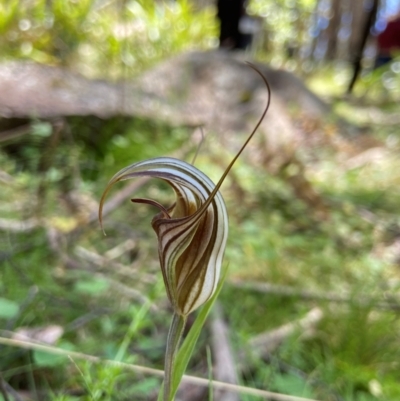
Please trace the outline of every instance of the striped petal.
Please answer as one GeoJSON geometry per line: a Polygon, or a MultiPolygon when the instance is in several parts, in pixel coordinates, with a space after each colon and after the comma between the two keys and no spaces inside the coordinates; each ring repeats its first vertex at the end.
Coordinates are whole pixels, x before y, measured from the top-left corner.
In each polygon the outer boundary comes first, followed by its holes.
{"type": "Polygon", "coordinates": [[[175,203],[171,208],[167,209],[155,201],[144,199],[132,200],[138,202],[151,204],[158,207],[161,211],[152,219],[152,225],[157,235],[160,262],[167,293],[176,313],[185,316],[208,300],[215,291],[218,281],[228,233],[228,219],[225,205],[221,195],[212,181],[203,173],[192,165],[178,159],[163,157],[139,162],[125,168],[116,174],[110,181],[107,186],[100,203],[100,217],[105,197],[113,184],[119,181],[141,176],[159,178],[167,182],[174,189],[176,197],[175,203]]]}

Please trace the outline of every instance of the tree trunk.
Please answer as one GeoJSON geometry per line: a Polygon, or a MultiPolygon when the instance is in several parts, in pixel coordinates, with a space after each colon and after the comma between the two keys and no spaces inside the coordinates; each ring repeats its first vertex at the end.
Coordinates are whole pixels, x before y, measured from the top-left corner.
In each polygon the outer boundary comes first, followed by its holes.
{"type": "Polygon", "coordinates": [[[350,58],[359,50],[360,44],[362,40],[364,27],[366,18],[366,11],[364,7],[366,0],[351,0],[350,3],[350,9],[352,21],[351,22],[351,34],[349,40],[349,53],[350,58]]]}
{"type": "Polygon", "coordinates": [[[366,43],[369,36],[371,28],[375,22],[377,12],[379,4],[379,0],[374,0],[369,10],[367,10],[368,13],[364,22],[363,28],[360,30],[361,34],[359,38],[359,42],[357,47],[355,49],[354,53],[353,70],[353,74],[348,87],[347,93],[351,93],[362,67],[362,59],[366,43]]]}
{"type": "Polygon", "coordinates": [[[335,60],[337,53],[337,49],[338,35],[340,27],[342,14],[342,0],[332,0],[331,11],[331,17],[329,25],[327,29],[327,39],[328,41],[327,46],[326,59],[331,60],[335,60]]]}

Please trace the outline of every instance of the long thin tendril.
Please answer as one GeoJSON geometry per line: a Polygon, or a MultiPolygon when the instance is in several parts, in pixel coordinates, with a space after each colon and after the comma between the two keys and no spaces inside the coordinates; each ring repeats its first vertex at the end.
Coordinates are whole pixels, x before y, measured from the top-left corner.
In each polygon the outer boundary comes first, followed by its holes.
{"type": "Polygon", "coordinates": [[[203,214],[213,200],[215,195],[219,190],[228,174],[236,161],[242,153],[258,129],[262,122],[270,106],[271,98],[271,89],[267,80],[260,70],[256,66],[249,62],[246,62],[247,65],[260,75],[264,82],[267,88],[268,94],[268,99],[267,104],[261,116],[253,130],[229,165],[228,166],[221,177],[208,198],[197,212],[197,214],[203,214]]]}

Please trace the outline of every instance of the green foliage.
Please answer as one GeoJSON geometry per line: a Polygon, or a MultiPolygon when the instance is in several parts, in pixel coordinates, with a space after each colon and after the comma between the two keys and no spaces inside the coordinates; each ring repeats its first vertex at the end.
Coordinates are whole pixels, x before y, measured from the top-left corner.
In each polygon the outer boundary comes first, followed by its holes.
{"type": "Polygon", "coordinates": [[[263,17],[264,28],[266,32],[263,48],[260,55],[279,66],[285,58],[288,46],[290,46],[299,50],[302,45],[310,42],[309,29],[312,19],[312,14],[316,5],[316,0],[303,0],[299,1],[287,0],[272,1],[268,0],[251,0],[249,6],[249,14],[263,17]]]}
{"type": "Polygon", "coordinates": [[[81,66],[81,70],[91,75],[100,75],[119,76],[127,72],[136,73],[164,58],[185,50],[204,49],[216,46],[217,26],[212,9],[195,10],[190,1],[184,0],[166,2],[146,1],[117,1],[99,5],[92,0],[77,1],[71,0],[30,0],[3,2],[0,6],[0,47],[4,56],[11,58],[25,58],[40,62],[81,66]]]}
{"type": "Polygon", "coordinates": [[[116,389],[118,388],[118,384],[123,378],[122,372],[120,367],[110,366],[109,365],[105,366],[98,365],[94,366],[88,363],[84,363],[82,367],[77,367],[81,375],[81,380],[83,385],[87,392],[87,396],[83,397],[83,401],[110,401],[115,399],[116,389]]]}
{"type": "Polygon", "coordinates": [[[4,298],[0,298],[0,319],[9,319],[15,317],[18,313],[19,309],[19,305],[15,302],[4,298]]]}
{"type": "MultiPolygon", "coordinates": [[[[33,361],[36,367],[41,368],[55,368],[65,364],[67,361],[64,355],[57,355],[48,353],[43,351],[36,350],[32,352],[33,361]]],[[[70,342],[63,341],[58,344],[59,349],[64,349],[69,351],[73,351],[75,347],[70,342]]]]}
{"type": "MultiPolygon", "coordinates": [[[[342,170],[328,157],[306,176],[322,196],[333,204],[328,221],[317,218],[303,201],[297,198],[288,182],[281,177],[268,175],[244,163],[238,163],[234,179],[241,183],[247,195],[238,203],[228,184],[224,189],[230,217],[230,237],[226,255],[231,277],[270,282],[326,292],[349,293],[354,302],[341,306],[318,300],[326,314],[314,338],[300,341],[296,335],[290,338],[273,354],[271,362],[255,361],[253,377],[244,376],[245,385],[322,399],[335,399],[336,395],[355,401],[377,399],[398,400],[398,320],[391,311],[375,311],[374,304],[380,292],[395,275],[394,266],[371,252],[374,247],[392,240],[395,235],[399,201],[398,191],[393,191],[397,184],[397,158],[387,158],[378,165],[371,163],[353,170],[342,170]],[[360,208],[370,210],[380,218],[379,229],[357,212],[360,208]],[[361,308],[357,300],[365,296],[371,298],[371,303],[361,308]]],[[[186,131],[146,122],[121,120],[105,126],[106,133],[124,127],[127,135],[120,135],[110,147],[86,148],[78,135],[73,144],[61,144],[52,167],[60,173],[56,181],[46,180],[48,194],[42,201],[44,226],[64,232],[61,256],[49,251],[45,228],[40,227],[28,233],[6,232],[7,240],[1,243],[2,260],[0,313],[7,315],[1,321],[13,323],[15,329],[23,326],[34,327],[57,323],[65,327],[65,333],[57,346],[126,362],[140,363],[146,366],[162,366],[169,314],[164,312],[165,293],[159,272],[154,236],[148,224],[155,212],[144,206],[133,211],[128,205],[107,221],[108,236],[103,238],[97,228],[87,228],[78,241],[68,234],[80,219],[60,201],[65,190],[64,178],[73,166],[81,171],[79,189],[88,194],[100,192],[104,185],[90,179],[86,159],[104,160],[111,174],[127,161],[169,152],[185,143],[186,131]],[[137,241],[134,253],[124,253],[114,262],[98,267],[75,256],[77,244],[101,255],[126,240],[127,236],[137,241]],[[127,296],[114,287],[116,281],[141,292],[148,300],[127,296]],[[77,269],[65,268],[63,258],[66,254],[79,261],[77,269]],[[32,300],[27,294],[33,285],[40,289],[32,300]],[[145,284],[141,278],[150,274],[158,279],[145,284]],[[118,271],[119,264],[132,266],[128,273],[118,271]],[[165,149],[162,138],[166,136],[174,136],[165,149]],[[160,306],[156,313],[150,307],[154,305],[160,306]]],[[[141,401],[158,392],[159,380],[149,378],[145,380],[117,369],[74,361],[74,366],[70,361],[39,352],[21,354],[10,348],[1,351],[0,369],[10,381],[16,373],[26,378],[34,372],[36,383],[40,387],[44,376],[55,400],[67,397],[58,393],[78,386],[85,394],[77,399],[113,399],[116,387],[123,397],[136,396],[141,401]],[[67,368],[70,380],[65,382],[67,368]]],[[[234,347],[241,350],[252,336],[302,317],[316,302],[299,297],[257,293],[250,289],[236,289],[228,281],[221,293],[221,304],[228,315],[234,347]]],[[[38,122],[22,156],[10,158],[3,151],[0,156],[3,169],[13,178],[0,192],[1,218],[27,219],[35,216],[34,200],[43,177],[37,172],[38,160],[44,149],[49,127],[38,122]],[[29,156],[29,163],[19,163],[29,156]]],[[[198,330],[205,315],[201,312],[179,358],[180,374],[186,369],[188,357],[193,351],[193,361],[188,368],[191,373],[204,357],[208,336],[198,330]],[[193,349],[197,335],[199,344],[193,349]]],[[[167,205],[171,197],[163,185],[154,184],[140,191],[140,197],[155,191],[167,205]]],[[[208,158],[203,154],[198,160],[198,167],[211,169],[208,158]]],[[[74,132],[79,131],[81,125],[75,120],[74,132]]],[[[82,127],[82,137],[89,127],[82,127]]]]}
{"type": "Polygon", "coordinates": [[[94,296],[99,295],[108,289],[109,285],[107,281],[107,280],[99,278],[93,278],[86,280],[82,279],[78,281],[74,287],[74,289],[77,293],[88,294],[89,294],[94,296]]]}
{"type": "MultiPolygon", "coordinates": [[[[397,108],[396,106],[400,97],[400,57],[397,56],[389,63],[375,69],[371,66],[365,68],[358,79],[353,92],[354,101],[349,103],[346,99],[342,99],[342,95],[345,93],[352,74],[352,66],[341,61],[319,66],[308,79],[308,83],[311,89],[317,94],[328,100],[333,100],[336,112],[345,119],[359,125],[365,124],[371,117],[368,106],[387,112],[396,112],[397,108]]],[[[384,118],[380,120],[378,112],[373,123],[370,128],[376,129],[386,122],[384,118]]],[[[381,131],[383,137],[387,137],[388,131],[392,128],[390,123],[381,131]]]]}
{"type": "Polygon", "coordinates": [[[292,395],[300,396],[306,398],[315,398],[315,395],[310,385],[302,378],[293,375],[287,374],[282,374],[280,375],[276,375],[271,382],[270,387],[272,389],[275,391],[292,395]]]}

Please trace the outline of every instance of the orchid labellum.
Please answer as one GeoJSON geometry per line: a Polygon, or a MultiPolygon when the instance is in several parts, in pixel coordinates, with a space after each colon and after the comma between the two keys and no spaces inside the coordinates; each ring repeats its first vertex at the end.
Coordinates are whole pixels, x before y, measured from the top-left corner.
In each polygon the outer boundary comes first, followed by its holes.
{"type": "MultiPolygon", "coordinates": [[[[165,364],[164,401],[169,401],[171,397],[171,382],[174,360],[181,338],[187,315],[209,300],[215,292],[219,278],[228,232],[228,217],[224,201],[219,189],[231,168],[257,130],[268,109],[270,100],[269,96],[267,106],[258,123],[238,153],[229,165],[216,185],[203,173],[191,164],[174,158],[160,157],[135,163],[119,171],[109,182],[100,201],[99,218],[102,224],[102,211],[105,198],[112,186],[120,181],[143,176],[162,179],[171,186],[175,193],[175,203],[167,208],[156,201],[142,198],[132,199],[133,202],[149,204],[158,208],[160,212],[152,219],[152,226],[157,235],[160,264],[168,297],[174,310],[174,316],[168,337],[165,364]]],[[[270,90],[267,82],[261,73],[254,67],[249,65],[260,74],[267,86],[270,96],[270,90]]]]}

